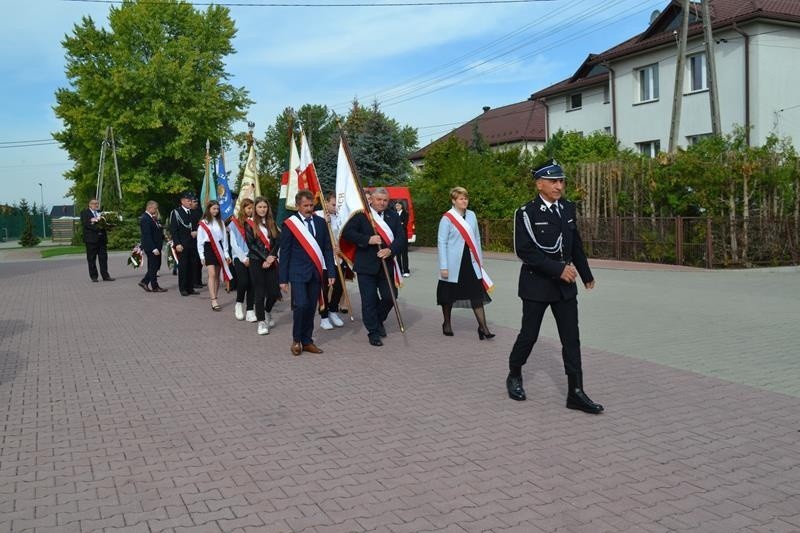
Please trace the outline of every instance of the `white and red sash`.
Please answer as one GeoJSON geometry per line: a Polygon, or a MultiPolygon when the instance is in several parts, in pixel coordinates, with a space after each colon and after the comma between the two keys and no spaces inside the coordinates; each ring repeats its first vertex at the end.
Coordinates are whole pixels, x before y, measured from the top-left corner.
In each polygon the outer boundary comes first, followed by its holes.
{"type": "Polygon", "coordinates": [[[318,243],[299,216],[289,216],[285,222],[287,226],[314,264],[319,275],[321,290],[319,296],[319,303],[324,309],[323,286],[323,272],[326,268],[324,257],[321,249],[318,243]]]}
{"type": "Polygon", "coordinates": [[[477,251],[476,240],[471,227],[466,222],[462,216],[453,208],[442,215],[449,220],[461,235],[469,249],[474,261],[478,264],[482,278],[481,280],[484,287],[487,292],[491,292],[495,285],[482,265],[479,255],[477,251]]]}
{"type": "MultiPolygon", "coordinates": [[[[391,247],[394,239],[394,234],[385,221],[374,209],[370,208],[373,220],[375,223],[375,228],[387,247],[391,247]]],[[[395,287],[402,287],[402,275],[396,257],[393,256],[392,260],[393,266],[393,275],[395,287]]]]}
{"type": "Polygon", "coordinates": [[[246,237],[244,228],[236,217],[233,217],[229,220],[235,225],[239,232],[242,237],[244,238],[246,237]]]}
{"type": "Polygon", "coordinates": [[[260,228],[255,223],[252,219],[248,219],[248,223],[250,226],[254,234],[264,245],[268,253],[272,252],[271,251],[271,246],[270,242],[268,238],[260,228]]]}
{"type": "Polygon", "coordinates": [[[222,249],[220,247],[220,243],[215,238],[211,229],[204,220],[199,223],[198,227],[203,229],[205,232],[211,245],[211,247],[218,261],[221,266],[220,270],[220,274],[224,281],[230,281],[232,277],[229,267],[222,249]]]}

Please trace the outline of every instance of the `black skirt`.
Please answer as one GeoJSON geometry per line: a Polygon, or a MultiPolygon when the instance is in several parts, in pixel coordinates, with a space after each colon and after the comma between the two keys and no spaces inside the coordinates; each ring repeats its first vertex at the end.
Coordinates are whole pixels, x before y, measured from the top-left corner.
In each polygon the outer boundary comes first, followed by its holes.
{"type": "Polygon", "coordinates": [[[459,277],[457,283],[439,280],[437,288],[437,305],[450,305],[457,308],[476,308],[491,302],[491,299],[483,286],[482,282],[475,274],[471,261],[471,254],[469,248],[465,242],[459,270],[459,277]]]}
{"type": "Polygon", "coordinates": [[[204,258],[206,266],[220,266],[220,264],[210,242],[204,242],[204,258]]]}

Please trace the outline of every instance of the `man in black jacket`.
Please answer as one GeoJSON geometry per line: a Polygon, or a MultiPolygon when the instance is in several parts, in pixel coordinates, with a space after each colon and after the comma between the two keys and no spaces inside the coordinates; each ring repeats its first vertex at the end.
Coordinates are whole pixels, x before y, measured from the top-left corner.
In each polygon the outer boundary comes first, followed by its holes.
{"type": "Polygon", "coordinates": [[[193,289],[194,281],[193,268],[198,256],[196,240],[197,232],[191,207],[194,196],[191,192],[184,192],[180,199],[180,206],[173,210],[170,216],[170,223],[169,228],[175,250],[178,255],[178,282],[180,294],[184,296],[198,293],[193,289]]]}
{"type": "Polygon", "coordinates": [[[342,231],[342,238],[356,245],[356,251],[353,270],[359,275],[357,276],[362,305],[362,320],[367,331],[370,344],[374,346],[383,346],[381,339],[387,335],[383,324],[393,306],[392,291],[397,294],[394,283],[390,284],[384,271],[385,264],[390,277],[394,277],[395,262],[392,258],[402,252],[407,246],[406,234],[402,227],[398,215],[392,210],[386,209],[388,202],[388,194],[385,188],[375,188],[370,197],[370,209],[374,227],[364,213],[358,213],[345,226],[342,231]]]}
{"type": "Polygon", "coordinates": [[[99,262],[100,275],[104,281],[115,281],[108,273],[107,239],[107,232],[97,223],[100,222],[101,214],[99,201],[95,198],[91,198],[89,202],[88,207],[81,212],[80,217],[83,230],[83,238],[86,248],[86,253],[90,278],[92,282],[98,282],[98,270],[96,262],[99,262]]]}
{"type": "Polygon", "coordinates": [[[147,202],[146,207],[146,212],[140,217],[141,242],[140,247],[147,256],[147,272],[144,278],[137,284],[146,292],[165,292],[168,290],[159,286],[157,276],[162,260],[161,253],[163,245],[163,229],[158,217],[158,203],[152,200],[147,202]]]}
{"type": "Polygon", "coordinates": [[[595,284],[576,224],[577,217],[574,203],[562,199],[565,177],[561,168],[554,160],[532,171],[540,195],[516,211],[514,236],[515,252],[523,262],[520,272],[518,294],[523,302],[522,326],[509,357],[509,374],[506,381],[509,397],[518,401],[526,400],[521,371],[537,340],[544,313],[550,307],[556,321],[562,346],[562,356],[569,387],[566,404],[568,408],[595,414],[603,412],[603,406],[592,401],[583,390],[581,356],[578,325],[577,288],[576,282],[579,275],[587,290],[593,289],[595,284]]]}

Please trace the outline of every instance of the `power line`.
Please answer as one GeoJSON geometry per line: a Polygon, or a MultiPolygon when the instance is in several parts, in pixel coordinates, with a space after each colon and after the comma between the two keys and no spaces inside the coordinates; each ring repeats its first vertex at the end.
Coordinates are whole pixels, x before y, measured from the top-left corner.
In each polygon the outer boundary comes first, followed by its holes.
{"type": "Polygon", "coordinates": [[[48,146],[58,144],[58,141],[51,141],[47,142],[43,142],[23,144],[7,145],[0,145],[0,149],[15,148],[37,147],[38,146],[48,146]]]}
{"type": "Polygon", "coordinates": [[[50,141],[55,141],[51,138],[46,138],[44,139],[23,140],[17,141],[0,141],[0,145],[25,144],[30,143],[34,143],[50,141]]]}
{"type": "MultiPolygon", "coordinates": [[[[380,3],[332,3],[328,4],[320,3],[266,3],[244,2],[190,2],[191,5],[198,6],[252,7],[300,7],[304,8],[315,7],[329,8],[352,7],[406,7],[429,6],[453,6],[499,4],[512,4],[554,2],[558,0],[455,0],[451,1],[398,2],[380,3]]],[[[61,0],[66,2],[112,4],[121,4],[122,0],[61,0]]],[[[148,4],[153,5],[164,4],[160,1],[153,1],[139,0],[138,4],[148,4]]]]}

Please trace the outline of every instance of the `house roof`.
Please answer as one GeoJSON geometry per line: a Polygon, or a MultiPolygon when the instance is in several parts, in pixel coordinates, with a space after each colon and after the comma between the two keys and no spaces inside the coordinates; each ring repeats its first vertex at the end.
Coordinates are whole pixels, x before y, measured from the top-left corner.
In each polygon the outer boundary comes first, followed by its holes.
{"type": "Polygon", "coordinates": [[[56,205],[51,207],[51,211],[49,216],[52,218],[69,217],[75,217],[75,210],[74,205],[56,205]]]}
{"type": "MultiPolygon", "coordinates": [[[[673,31],[679,27],[681,19],[681,0],[671,0],[664,10],[653,20],[645,31],[599,54],[590,54],[571,77],[543,89],[533,94],[531,99],[537,99],[573,91],[584,87],[602,83],[608,79],[608,71],[602,66],[605,62],[670,43],[675,43],[673,31]]],[[[768,19],[800,23],[800,0],[709,0],[713,30],[756,19],[768,19]]],[[[689,37],[702,35],[702,7],[693,1],[690,5],[689,37]]]]}
{"type": "MultiPolygon", "coordinates": [[[[796,0],[709,0],[709,6],[712,22],[712,30],[716,30],[755,19],[768,19],[800,23],[800,3],[796,0]]],[[[674,42],[673,31],[679,26],[681,17],[680,0],[672,0],[669,4],[645,31],[593,57],[592,63],[599,63],[674,42]]],[[[688,38],[702,34],[702,7],[694,2],[690,4],[691,11],[688,38]]]]}
{"type": "Polygon", "coordinates": [[[473,135],[473,125],[477,122],[478,130],[485,141],[490,146],[498,146],[515,142],[530,141],[545,142],[545,108],[540,104],[529,99],[521,102],[487,110],[450,132],[417,151],[409,155],[410,160],[422,159],[430,148],[436,144],[453,137],[461,139],[468,143],[472,141],[473,135]]]}

